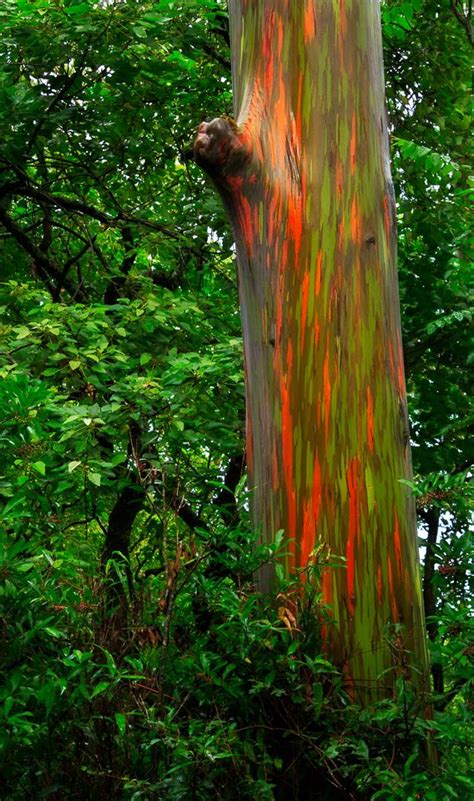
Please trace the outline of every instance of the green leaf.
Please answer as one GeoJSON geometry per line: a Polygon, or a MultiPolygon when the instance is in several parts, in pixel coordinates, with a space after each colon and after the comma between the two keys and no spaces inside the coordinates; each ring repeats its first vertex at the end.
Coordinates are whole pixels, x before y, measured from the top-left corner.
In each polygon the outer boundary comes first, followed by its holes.
{"type": "Polygon", "coordinates": [[[92,483],[97,486],[101,486],[101,475],[95,472],[89,472],[91,473],[87,473],[88,480],[92,483]]]}
{"type": "Polygon", "coordinates": [[[115,721],[120,734],[124,734],[126,729],[126,716],[124,713],[120,712],[116,712],[115,715],[115,721]]]}
{"type": "Polygon", "coordinates": [[[57,639],[65,637],[64,633],[59,630],[55,628],[50,626],[46,626],[44,629],[48,634],[54,638],[58,638],[57,639]]]}
{"type": "Polygon", "coordinates": [[[39,473],[43,476],[45,476],[46,471],[46,467],[45,463],[41,461],[37,461],[32,464],[33,469],[39,473]]]}
{"type": "Polygon", "coordinates": [[[21,326],[16,329],[17,335],[16,337],[18,341],[19,340],[25,339],[31,335],[31,330],[25,326],[21,326]]]}
{"type": "Polygon", "coordinates": [[[110,682],[106,681],[102,681],[97,684],[94,688],[92,692],[91,697],[93,698],[105,692],[110,689],[114,685],[110,682]]]}
{"type": "Polygon", "coordinates": [[[71,473],[78,467],[81,465],[81,461],[75,460],[74,460],[68,463],[68,472],[71,473]]]}

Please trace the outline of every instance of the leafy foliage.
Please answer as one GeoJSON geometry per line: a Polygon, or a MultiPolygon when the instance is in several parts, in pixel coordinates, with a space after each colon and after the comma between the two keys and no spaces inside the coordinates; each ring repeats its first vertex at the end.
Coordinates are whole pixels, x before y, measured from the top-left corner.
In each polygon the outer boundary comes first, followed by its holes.
{"type": "Polygon", "coordinates": [[[435,718],[426,724],[402,674],[396,698],[363,711],[353,704],[320,646],[320,624],[325,616],[315,584],[283,583],[272,600],[256,594],[250,576],[259,562],[276,556],[251,547],[245,490],[244,407],[240,329],[230,236],[221,207],[187,153],[197,122],[231,110],[226,5],[218,0],[163,1],[5,0],[0,11],[0,206],[2,273],[0,292],[0,501],[2,526],[0,584],[2,798],[255,799],[306,798],[317,776],[316,798],[464,799],[469,791],[469,684],[472,674],[472,624],[468,614],[471,549],[467,537],[471,466],[469,446],[469,256],[472,246],[469,220],[467,75],[470,43],[448,0],[385,3],[383,7],[388,95],[400,231],[400,280],[420,528],[425,553],[424,592],[435,680],[435,718]],[[422,762],[427,726],[438,743],[442,759],[436,776],[422,762]]]}

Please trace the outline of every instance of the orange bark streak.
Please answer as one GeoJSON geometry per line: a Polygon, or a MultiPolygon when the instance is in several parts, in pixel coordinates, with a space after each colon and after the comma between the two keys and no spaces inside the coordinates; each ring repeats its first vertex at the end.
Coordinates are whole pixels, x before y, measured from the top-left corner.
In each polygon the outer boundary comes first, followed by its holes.
{"type": "Polygon", "coordinates": [[[359,207],[355,196],[353,197],[351,208],[351,233],[352,239],[355,243],[359,243],[360,237],[361,223],[359,207]]]}
{"type": "Polygon", "coordinates": [[[309,0],[306,7],[305,11],[304,20],[304,39],[305,43],[309,42],[315,37],[316,33],[316,23],[314,7],[313,0],[309,0]]]}
{"type": "Polygon", "coordinates": [[[277,47],[278,59],[281,60],[282,51],[284,34],[282,17],[280,16],[278,20],[277,47]]]}
{"type": "Polygon", "coordinates": [[[395,509],[394,517],[395,515],[394,532],[394,542],[396,559],[399,575],[402,576],[402,569],[403,571],[401,548],[400,532],[398,516],[395,509]]]}
{"type": "Polygon", "coordinates": [[[317,316],[315,319],[314,326],[314,331],[315,347],[317,347],[319,342],[320,332],[320,327],[317,316]]]}
{"type": "Polygon", "coordinates": [[[253,209],[253,231],[255,236],[258,240],[260,243],[259,232],[258,212],[258,208],[256,204],[253,209]]]}
{"type": "Polygon", "coordinates": [[[351,173],[353,176],[355,172],[356,162],[357,134],[357,122],[355,110],[352,117],[352,126],[350,148],[350,157],[351,173]]]}
{"type": "Polygon", "coordinates": [[[343,39],[346,35],[347,27],[347,20],[345,0],[340,0],[340,34],[343,39]]]}
{"type": "Polygon", "coordinates": [[[287,225],[288,234],[291,238],[294,244],[295,252],[295,260],[296,270],[299,266],[299,258],[301,243],[303,227],[301,198],[298,196],[291,196],[289,203],[287,225]]]}
{"type": "Polygon", "coordinates": [[[390,556],[388,558],[388,576],[389,584],[390,604],[394,623],[398,623],[398,612],[397,605],[394,593],[393,582],[392,564],[390,556]]]}
{"type": "Polygon", "coordinates": [[[275,170],[284,162],[284,158],[287,128],[287,118],[288,120],[287,107],[286,89],[283,77],[282,70],[280,70],[279,89],[278,98],[274,105],[274,110],[273,114],[274,126],[273,135],[270,135],[269,140],[271,147],[272,165],[275,170]]]}
{"type": "Polygon", "coordinates": [[[238,201],[239,217],[240,224],[244,235],[245,242],[249,255],[252,256],[253,251],[254,240],[252,222],[252,209],[246,197],[241,193],[238,201]]]}
{"type": "Polygon", "coordinates": [[[400,333],[398,333],[398,386],[399,394],[404,397],[405,393],[405,382],[404,367],[403,352],[400,333]]]}
{"type": "Polygon", "coordinates": [[[373,407],[372,396],[371,391],[369,385],[367,388],[367,439],[370,451],[373,452],[374,448],[374,437],[373,432],[374,424],[373,407]]]}
{"type": "Polygon", "coordinates": [[[304,503],[303,518],[303,530],[299,557],[301,566],[306,566],[312,549],[315,537],[315,523],[311,504],[305,501],[304,503]]]}
{"type": "Polygon", "coordinates": [[[321,287],[322,265],[322,251],[320,250],[318,254],[317,262],[316,277],[315,286],[316,296],[319,296],[320,291],[321,287]]]}

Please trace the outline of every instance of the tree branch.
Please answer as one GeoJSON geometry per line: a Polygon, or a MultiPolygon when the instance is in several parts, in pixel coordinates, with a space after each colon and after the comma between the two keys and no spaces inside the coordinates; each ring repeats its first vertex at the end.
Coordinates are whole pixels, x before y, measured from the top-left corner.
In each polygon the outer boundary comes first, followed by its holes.
{"type": "Polygon", "coordinates": [[[84,302],[86,299],[81,290],[71,285],[51,259],[38,247],[32,242],[21,227],[17,225],[7,212],[0,206],[0,221],[3,226],[14,238],[17,242],[31,257],[42,279],[45,283],[53,299],[56,301],[60,298],[61,287],[65,287],[71,296],[79,299],[84,302]]]}
{"type": "Polygon", "coordinates": [[[472,0],[469,0],[467,14],[464,13],[464,5],[462,0],[451,0],[451,10],[456,18],[465,30],[469,43],[474,47],[474,33],[472,23],[472,0]]]}
{"type": "Polygon", "coordinates": [[[163,233],[171,238],[178,240],[181,238],[180,232],[172,230],[163,225],[140,218],[129,215],[122,211],[115,218],[94,206],[83,201],[58,195],[51,194],[39,188],[28,185],[16,186],[16,187],[16,193],[22,196],[28,197],[64,210],[73,212],[96,220],[108,227],[122,227],[127,224],[131,225],[135,225],[163,233]]]}
{"type": "Polygon", "coordinates": [[[245,455],[240,454],[231,456],[224,479],[224,485],[217,495],[212,504],[217,506],[226,525],[229,526],[235,525],[238,519],[238,508],[235,496],[235,490],[239,482],[242,477],[245,466],[245,455]]]}
{"type": "Polygon", "coordinates": [[[32,148],[46,120],[47,116],[58,104],[66,95],[82,72],[89,51],[90,37],[79,61],[77,68],[72,75],[68,76],[64,84],[51,100],[33,130],[28,141],[27,149],[28,153],[32,148]]]}
{"type": "Polygon", "coordinates": [[[121,229],[122,240],[124,244],[125,254],[120,269],[121,275],[113,277],[106,289],[104,295],[104,304],[111,305],[116,304],[120,297],[128,275],[136,259],[137,251],[130,226],[126,226],[121,229]]]}

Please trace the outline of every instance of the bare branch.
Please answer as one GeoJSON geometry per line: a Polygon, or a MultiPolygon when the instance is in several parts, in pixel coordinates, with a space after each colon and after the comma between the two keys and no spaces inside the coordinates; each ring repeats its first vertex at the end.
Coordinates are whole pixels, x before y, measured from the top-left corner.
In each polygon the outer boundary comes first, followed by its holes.
{"type": "Polygon", "coordinates": [[[81,291],[71,285],[63,276],[58,268],[50,258],[40,248],[36,246],[26,234],[24,230],[19,226],[16,223],[4,209],[0,207],[0,221],[3,226],[14,238],[17,242],[32,258],[33,262],[52,297],[56,302],[60,296],[62,286],[72,295],[84,301],[85,297],[81,291]]]}
{"type": "Polygon", "coordinates": [[[16,191],[19,195],[31,198],[58,208],[92,218],[100,222],[108,227],[122,227],[127,224],[131,225],[135,225],[163,233],[171,238],[178,240],[181,238],[180,232],[172,230],[161,224],[129,215],[125,212],[121,212],[115,217],[83,201],[58,195],[51,194],[37,187],[26,185],[20,187],[16,184],[16,191]]]}

